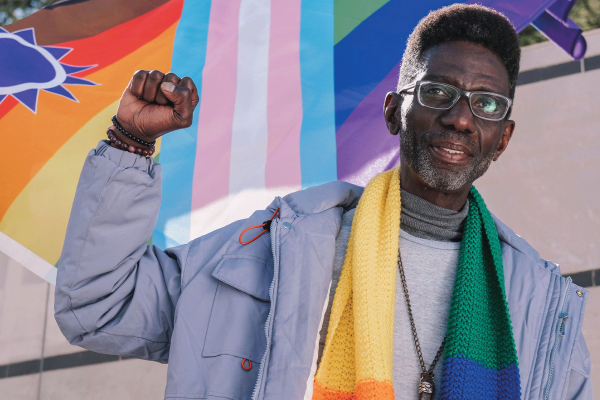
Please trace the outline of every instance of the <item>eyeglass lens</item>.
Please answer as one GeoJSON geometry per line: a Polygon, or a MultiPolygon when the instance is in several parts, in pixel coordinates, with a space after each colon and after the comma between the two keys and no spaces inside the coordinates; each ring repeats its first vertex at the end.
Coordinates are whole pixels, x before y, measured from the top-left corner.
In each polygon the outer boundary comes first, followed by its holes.
{"type": "MultiPolygon", "coordinates": [[[[420,84],[419,91],[419,100],[423,106],[438,109],[447,109],[453,106],[461,94],[456,88],[449,86],[433,82],[425,82],[420,84]]],[[[508,105],[507,101],[502,97],[489,93],[473,93],[470,97],[471,108],[474,115],[486,119],[499,120],[505,116],[508,105]]]]}

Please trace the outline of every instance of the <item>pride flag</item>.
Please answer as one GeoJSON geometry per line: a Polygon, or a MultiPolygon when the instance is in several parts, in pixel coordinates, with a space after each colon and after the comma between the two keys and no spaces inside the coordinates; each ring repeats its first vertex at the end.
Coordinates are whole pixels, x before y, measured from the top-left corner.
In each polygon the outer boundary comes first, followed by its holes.
{"type": "MultiPolygon", "coordinates": [[[[141,69],[171,71],[194,79],[201,96],[192,127],[168,134],[158,141],[156,158],[163,166],[163,201],[151,242],[162,248],[181,244],[265,206],[277,195],[338,179],[364,185],[376,174],[399,163],[398,138],[387,134],[381,109],[385,92],[394,90],[405,43],[413,28],[429,11],[453,3],[448,0],[413,1],[391,0],[89,0],[63,2],[47,7],[19,22],[0,28],[0,156],[0,250],[45,279],[53,283],[78,178],[85,156],[104,136],[121,94],[135,70],[141,69]]],[[[582,39],[559,3],[575,3],[562,0],[485,0],[479,2],[504,12],[519,31],[541,17],[559,39],[557,43],[579,58],[582,39]],[[550,6],[563,11],[559,18],[550,6]]]]}

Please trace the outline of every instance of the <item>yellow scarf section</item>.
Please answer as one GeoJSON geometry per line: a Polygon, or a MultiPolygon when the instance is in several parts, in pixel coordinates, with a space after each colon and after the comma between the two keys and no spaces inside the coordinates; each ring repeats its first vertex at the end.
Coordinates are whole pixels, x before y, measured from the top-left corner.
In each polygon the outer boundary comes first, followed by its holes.
{"type": "Polygon", "coordinates": [[[314,380],[313,400],[345,400],[350,399],[391,400],[395,398],[392,384],[393,334],[396,276],[400,226],[400,190],[399,167],[378,175],[369,182],[356,209],[340,278],[334,298],[323,356],[314,380]]]}

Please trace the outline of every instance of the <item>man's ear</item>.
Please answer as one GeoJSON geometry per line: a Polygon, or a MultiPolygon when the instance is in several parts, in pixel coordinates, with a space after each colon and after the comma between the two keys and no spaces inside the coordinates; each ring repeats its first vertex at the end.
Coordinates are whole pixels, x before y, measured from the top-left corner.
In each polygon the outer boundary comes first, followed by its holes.
{"type": "Polygon", "coordinates": [[[511,120],[507,120],[504,124],[504,129],[501,137],[495,154],[492,161],[497,161],[501,154],[505,151],[512,136],[515,128],[515,121],[511,120]]]}
{"type": "Polygon", "coordinates": [[[383,110],[387,128],[392,135],[397,135],[399,132],[401,127],[399,118],[396,117],[396,113],[400,108],[402,101],[402,96],[394,92],[388,92],[385,98],[383,110]]]}

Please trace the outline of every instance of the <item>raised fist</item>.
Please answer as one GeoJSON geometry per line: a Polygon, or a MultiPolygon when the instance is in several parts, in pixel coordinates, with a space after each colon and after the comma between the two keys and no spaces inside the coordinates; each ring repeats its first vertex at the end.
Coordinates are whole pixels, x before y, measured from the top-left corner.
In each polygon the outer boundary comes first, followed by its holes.
{"type": "Polygon", "coordinates": [[[159,71],[150,71],[140,70],[135,72],[129,84],[124,91],[120,100],[117,112],[117,119],[120,125],[131,134],[143,140],[150,142],[169,132],[191,126],[193,118],[193,112],[199,101],[197,89],[191,78],[187,77],[180,78],[173,73],[165,74],[159,71]]]}

